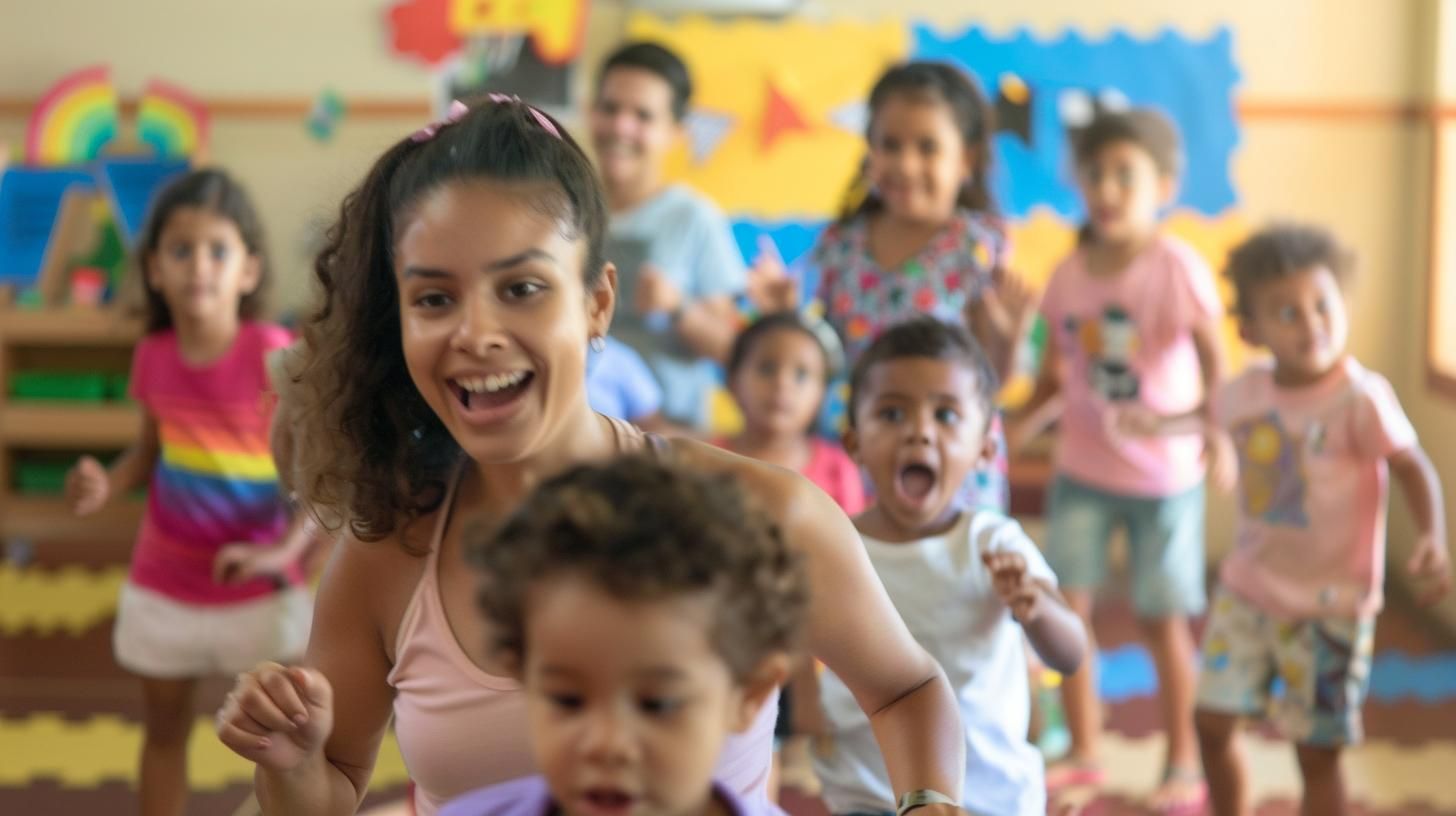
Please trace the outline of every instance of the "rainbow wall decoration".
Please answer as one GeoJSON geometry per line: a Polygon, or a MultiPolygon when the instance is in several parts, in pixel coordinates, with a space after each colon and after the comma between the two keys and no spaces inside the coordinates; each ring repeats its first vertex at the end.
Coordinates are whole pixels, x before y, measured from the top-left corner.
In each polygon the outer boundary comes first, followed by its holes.
{"type": "Polygon", "coordinates": [[[93,66],[73,73],[62,79],[43,96],[31,118],[27,131],[25,157],[27,164],[53,166],[83,163],[96,159],[103,147],[117,135],[118,100],[107,66],[93,66]]]}
{"type": "Polygon", "coordinates": [[[198,156],[206,147],[209,130],[209,119],[205,107],[188,92],[174,85],[154,79],[145,88],[138,105],[137,120],[138,136],[143,143],[153,148],[159,158],[172,159],[198,156]]]}

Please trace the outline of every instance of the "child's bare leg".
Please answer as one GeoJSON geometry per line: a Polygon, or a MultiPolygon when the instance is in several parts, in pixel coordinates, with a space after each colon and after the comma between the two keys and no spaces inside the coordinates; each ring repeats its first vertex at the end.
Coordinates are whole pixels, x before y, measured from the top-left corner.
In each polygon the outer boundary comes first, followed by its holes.
{"type": "Polygon", "coordinates": [[[1201,710],[1194,715],[1213,816],[1247,816],[1247,771],[1245,766],[1241,740],[1238,733],[1240,719],[1233,715],[1201,710]]]}
{"type": "Polygon", "coordinates": [[[1196,773],[1199,767],[1198,746],[1193,724],[1196,679],[1193,639],[1186,619],[1181,614],[1162,617],[1140,619],[1140,626],[1153,657],[1159,681],[1159,694],[1164,724],[1168,737],[1165,764],[1167,777],[1154,797],[1155,806],[1170,807],[1201,799],[1203,795],[1203,784],[1196,773]]]}
{"type": "Polygon", "coordinates": [[[1343,816],[1348,812],[1340,762],[1342,749],[1337,748],[1297,745],[1296,750],[1303,782],[1302,816],[1343,816]]]}
{"type": "Polygon", "coordinates": [[[1062,696],[1071,743],[1067,761],[1077,764],[1094,765],[1099,761],[1102,714],[1097,692],[1097,647],[1092,625],[1093,593],[1091,589],[1068,589],[1063,592],[1069,605],[1082,619],[1087,629],[1088,647],[1086,658],[1077,671],[1062,679],[1062,696]]]}
{"type": "Polygon", "coordinates": [[[145,717],[145,730],[140,769],[141,816],[182,816],[187,794],[187,745],[194,714],[193,702],[196,681],[191,679],[177,680],[143,678],[145,717]]]}

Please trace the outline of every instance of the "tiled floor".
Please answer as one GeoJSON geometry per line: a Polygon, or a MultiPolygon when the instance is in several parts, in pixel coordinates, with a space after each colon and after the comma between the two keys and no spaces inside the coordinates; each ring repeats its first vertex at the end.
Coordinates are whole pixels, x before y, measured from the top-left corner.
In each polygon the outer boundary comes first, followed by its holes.
{"type": "MultiPolygon", "coordinates": [[[[134,814],[132,783],[139,732],[139,688],[110,660],[110,616],[126,552],[42,548],[35,564],[23,570],[0,564],[0,814],[134,814]]],[[[1456,642],[1438,642],[1413,614],[1396,603],[1380,620],[1372,699],[1365,711],[1370,741],[1348,756],[1347,775],[1360,816],[1456,816],[1456,642]]],[[[1096,629],[1107,653],[1109,706],[1108,766],[1112,777],[1103,793],[1087,801],[1086,816],[1146,813],[1136,801],[1151,786],[1162,752],[1146,662],[1135,642],[1135,624],[1125,610],[1112,606],[1099,615],[1096,629]]],[[[191,754],[195,793],[190,814],[231,814],[249,793],[250,768],[211,739],[210,714],[227,687],[219,681],[205,687],[191,754]]],[[[1260,816],[1297,813],[1298,778],[1288,746],[1257,734],[1249,743],[1260,816]]],[[[375,776],[375,803],[399,799],[405,773],[396,753],[388,749],[375,776]]],[[[789,794],[784,802],[796,816],[824,813],[816,802],[789,794]]]]}

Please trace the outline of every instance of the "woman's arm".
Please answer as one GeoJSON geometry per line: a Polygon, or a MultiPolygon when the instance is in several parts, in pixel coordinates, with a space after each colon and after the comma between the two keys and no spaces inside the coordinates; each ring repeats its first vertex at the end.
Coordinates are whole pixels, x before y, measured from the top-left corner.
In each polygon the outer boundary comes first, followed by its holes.
{"type": "Polygon", "coordinates": [[[363,544],[349,537],[336,547],[319,589],[305,671],[266,663],[242,677],[219,717],[219,732],[225,744],[257,765],[255,780],[258,799],[265,814],[324,816],[353,814],[364,797],[391,713],[393,693],[386,679],[391,667],[380,623],[400,584],[418,572],[401,569],[400,559],[409,558],[391,541],[363,544]],[[308,720],[294,727],[289,720],[301,714],[308,720]]]}

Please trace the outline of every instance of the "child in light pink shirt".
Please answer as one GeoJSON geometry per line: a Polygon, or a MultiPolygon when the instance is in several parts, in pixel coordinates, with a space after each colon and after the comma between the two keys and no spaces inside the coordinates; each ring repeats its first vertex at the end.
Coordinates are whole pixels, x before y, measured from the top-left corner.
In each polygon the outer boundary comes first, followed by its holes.
{"type": "Polygon", "coordinates": [[[1270,716],[1297,745],[1304,782],[1303,813],[1346,813],[1339,763],[1341,749],[1361,739],[1360,707],[1368,687],[1375,613],[1381,608],[1388,474],[1393,472],[1409,499],[1420,537],[1408,569],[1431,584],[1424,598],[1433,602],[1452,586],[1439,480],[1387,380],[1347,356],[1348,319],[1341,287],[1349,273],[1348,255],[1322,230],[1298,226],[1270,228],[1247,241],[1230,256],[1228,274],[1235,286],[1243,337],[1273,353],[1273,362],[1254,365],[1222,390],[1217,417],[1238,457],[1240,510],[1236,548],[1222,566],[1218,591],[1205,635],[1197,721],[1205,767],[1217,813],[1246,812],[1247,778],[1236,743],[1240,718],[1270,716]],[[1286,688],[1277,701],[1269,693],[1276,677],[1286,688]]]}
{"type": "MultiPolygon", "coordinates": [[[[1063,406],[1055,457],[1056,477],[1050,489],[1046,556],[1070,604],[1090,624],[1094,593],[1104,580],[1110,539],[1119,527],[1127,531],[1135,608],[1158,670],[1159,689],[1169,740],[1161,782],[1148,804],[1155,813],[1197,812],[1205,800],[1192,721],[1195,684],[1193,639],[1186,619],[1204,610],[1204,440],[1198,430],[1179,436],[1131,436],[1113,430],[1118,412],[1134,409],[1159,415],[1207,411],[1207,395],[1220,376],[1219,324],[1223,315],[1211,271],[1190,247],[1160,232],[1160,210],[1171,202],[1182,160],[1177,134],[1166,118],[1147,109],[1099,115],[1079,136],[1075,160],[1089,220],[1076,250],[1055,270],[1040,308],[1049,328],[1047,353],[1038,387],[1023,416],[1038,417],[1057,398],[1063,406]]],[[[1047,770],[1048,788],[1097,784],[1103,779],[1099,752],[1100,716],[1093,659],[1062,684],[1072,744],[1068,760],[1047,770]]],[[[1007,435],[1014,440],[1026,438],[1031,420],[1022,420],[1007,435]]]]}

